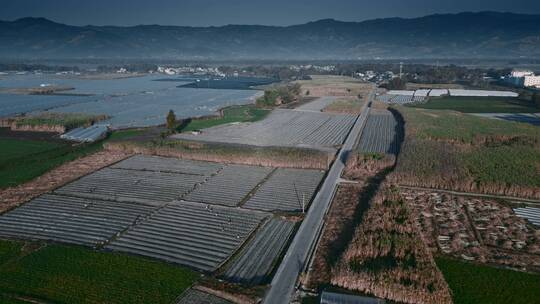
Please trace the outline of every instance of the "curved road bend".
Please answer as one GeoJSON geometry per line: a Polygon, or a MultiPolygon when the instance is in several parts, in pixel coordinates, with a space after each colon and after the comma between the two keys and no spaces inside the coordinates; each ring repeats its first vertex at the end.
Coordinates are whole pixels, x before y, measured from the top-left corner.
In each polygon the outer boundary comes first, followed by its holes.
{"type": "Polygon", "coordinates": [[[370,95],[362,110],[338,154],[323,184],[314,199],[309,210],[304,219],[272,281],[263,303],[268,304],[279,304],[290,303],[296,287],[297,278],[304,268],[309,259],[310,253],[314,246],[323,225],[326,212],[333,198],[334,193],[337,187],[338,181],[345,166],[344,163],[348,155],[353,148],[362,131],[364,123],[369,113],[370,108],[370,104],[374,97],[375,88],[370,95]]]}

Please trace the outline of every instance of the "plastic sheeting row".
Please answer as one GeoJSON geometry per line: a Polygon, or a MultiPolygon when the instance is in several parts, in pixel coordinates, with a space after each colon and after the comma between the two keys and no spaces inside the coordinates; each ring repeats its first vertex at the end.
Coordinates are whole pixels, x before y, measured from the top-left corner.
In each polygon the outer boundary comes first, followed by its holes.
{"type": "Polygon", "coordinates": [[[94,125],[86,128],[80,127],[76,128],[60,136],[63,139],[80,142],[93,142],[105,138],[109,130],[109,128],[105,125],[94,125]]]}

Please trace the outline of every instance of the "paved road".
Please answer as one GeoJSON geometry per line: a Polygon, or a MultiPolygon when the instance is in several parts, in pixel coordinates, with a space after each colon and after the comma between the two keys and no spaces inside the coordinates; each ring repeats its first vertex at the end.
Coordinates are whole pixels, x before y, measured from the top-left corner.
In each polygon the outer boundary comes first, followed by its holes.
{"type": "Polygon", "coordinates": [[[265,304],[279,304],[290,303],[295,289],[298,276],[303,270],[309,258],[310,253],[317,240],[320,231],[324,222],[324,217],[333,197],[338,181],[345,166],[344,162],[360,135],[365,121],[370,109],[366,106],[373,100],[374,94],[372,93],[365,105],[361,114],[357,119],[329,172],[320,190],[315,197],[310,208],[272,281],[271,286],[266,295],[264,301],[265,304]]]}

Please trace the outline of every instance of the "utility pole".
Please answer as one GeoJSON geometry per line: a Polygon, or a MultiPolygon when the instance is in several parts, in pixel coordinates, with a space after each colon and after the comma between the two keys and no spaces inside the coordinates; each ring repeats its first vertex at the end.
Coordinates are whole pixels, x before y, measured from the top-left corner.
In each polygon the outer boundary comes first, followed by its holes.
{"type": "Polygon", "coordinates": [[[401,79],[402,78],[403,68],[403,62],[400,62],[400,67],[399,78],[401,79]]]}

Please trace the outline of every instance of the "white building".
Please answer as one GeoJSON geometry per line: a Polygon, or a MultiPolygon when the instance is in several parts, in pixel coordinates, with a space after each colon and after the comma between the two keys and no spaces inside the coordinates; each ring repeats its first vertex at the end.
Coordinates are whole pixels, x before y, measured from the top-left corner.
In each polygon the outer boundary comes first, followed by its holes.
{"type": "Polygon", "coordinates": [[[529,76],[524,76],[523,79],[523,86],[528,87],[533,87],[540,88],[540,76],[531,75],[529,76]]]}
{"type": "Polygon", "coordinates": [[[523,77],[528,76],[532,76],[535,74],[531,71],[525,70],[513,70],[511,73],[510,77],[520,78],[523,77]]]}
{"type": "Polygon", "coordinates": [[[522,71],[516,70],[511,72],[511,73],[507,78],[508,81],[513,84],[520,87],[533,87],[540,88],[540,76],[536,76],[533,72],[529,71],[522,71]]]}

